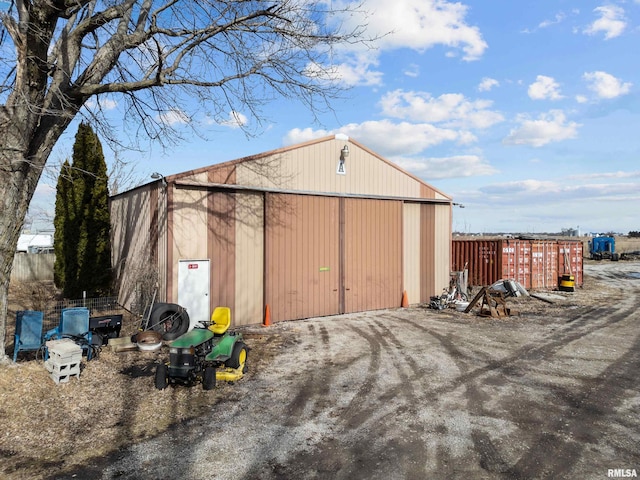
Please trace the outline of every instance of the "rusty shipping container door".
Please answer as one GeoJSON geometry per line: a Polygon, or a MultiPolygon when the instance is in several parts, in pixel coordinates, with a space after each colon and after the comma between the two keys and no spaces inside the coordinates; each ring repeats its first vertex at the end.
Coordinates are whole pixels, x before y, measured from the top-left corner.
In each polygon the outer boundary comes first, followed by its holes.
{"type": "Polygon", "coordinates": [[[344,249],[343,253],[344,269],[344,313],[396,307],[401,303],[402,290],[402,202],[397,201],[341,198],[344,203],[344,218],[343,229],[344,249]]]}
{"type": "Polygon", "coordinates": [[[495,240],[454,240],[452,243],[452,271],[462,271],[466,264],[469,271],[469,286],[483,286],[492,284],[500,278],[502,255],[502,248],[501,241],[495,240]]]}
{"type": "Polygon", "coordinates": [[[531,289],[552,289],[558,286],[557,257],[557,245],[555,241],[535,240],[531,242],[531,289]]]}
{"type": "Polygon", "coordinates": [[[557,241],[557,259],[558,271],[557,278],[565,274],[570,274],[574,276],[576,286],[583,286],[583,245],[581,241],[557,241]]]}
{"type": "Polygon", "coordinates": [[[511,279],[515,280],[529,290],[531,287],[531,242],[527,240],[501,240],[502,248],[502,274],[500,278],[495,280],[506,279],[511,279]]]}

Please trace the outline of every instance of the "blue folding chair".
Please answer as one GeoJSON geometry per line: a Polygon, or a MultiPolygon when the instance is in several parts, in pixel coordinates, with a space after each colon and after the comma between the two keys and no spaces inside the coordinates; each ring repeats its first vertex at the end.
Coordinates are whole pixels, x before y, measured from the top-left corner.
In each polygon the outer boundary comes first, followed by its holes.
{"type": "Polygon", "coordinates": [[[44,314],[40,311],[16,311],[16,323],[14,339],[14,350],[13,361],[16,362],[19,351],[37,351],[43,346],[43,320],[44,314]]]}
{"type": "MultiPolygon", "coordinates": [[[[61,315],[60,326],[48,331],[45,335],[45,341],[55,339],[70,338],[76,342],[83,350],[87,352],[87,360],[91,360],[92,354],[92,334],[89,327],[90,312],[88,308],[84,307],[70,307],[62,310],[61,315]]],[[[46,352],[45,359],[48,359],[48,352],[46,352]]]]}

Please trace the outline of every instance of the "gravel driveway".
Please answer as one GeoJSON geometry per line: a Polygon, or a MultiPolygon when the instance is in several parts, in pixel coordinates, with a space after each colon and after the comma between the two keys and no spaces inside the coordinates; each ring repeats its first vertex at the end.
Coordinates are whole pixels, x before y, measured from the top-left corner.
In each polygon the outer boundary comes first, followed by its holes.
{"type": "MultiPolygon", "coordinates": [[[[545,478],[606,479],[610,469],[634,469],[640,473],[640,340],[640,263],[603,262],[585,264],[585,271],[595,286],[588,291],[574,294],[590,297],[583,303],[573,301],[571,295],[540,313],[526,311],[539,300],[528,299],[518,302],[523,314],[500,321],[454,312],[438,312],[421,308],[399,309],[281,323],[268,328],[255,327],[246,330],[247,338],[262,336],[275,352],[267,367],[256,369],[232,388],[228,396],[212,406],[209,414],[66,476],[54,478],[148,479],[429,479],[514,479],[545,478]]],[[[173,395],[170,388],[156,395],[173,395]]]]}

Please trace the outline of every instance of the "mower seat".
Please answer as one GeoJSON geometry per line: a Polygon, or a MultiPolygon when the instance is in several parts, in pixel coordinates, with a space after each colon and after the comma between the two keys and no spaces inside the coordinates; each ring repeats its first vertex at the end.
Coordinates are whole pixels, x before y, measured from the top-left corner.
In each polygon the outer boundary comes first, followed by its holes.
{"type": "Polygon", "coordinates": [[[222,335],[226,332],[230,325],[231,321],[231,312],[229,307],[216,307],[212,315],[211,319],[211,323],[208,328],[211,331],[216,335],[222,335]]]}

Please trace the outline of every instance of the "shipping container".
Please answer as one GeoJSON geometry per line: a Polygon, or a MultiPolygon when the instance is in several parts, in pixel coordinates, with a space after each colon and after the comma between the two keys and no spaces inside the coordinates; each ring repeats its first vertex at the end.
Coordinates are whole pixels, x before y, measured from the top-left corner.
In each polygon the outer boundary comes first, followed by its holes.
{"type": "Polygon", "coordinates": [[[557,289],[560,277],[564,274],[574,275],[577,286],[583,286],[582,242],[567,240],[511,239],[476,240],[454,240],[452,244],[452,271],[461,271],[467,267],[469,271],[469,286],[483,286],[490,285],[501,279],[513,279],[529,290],[546,290],[557,289]]]}

